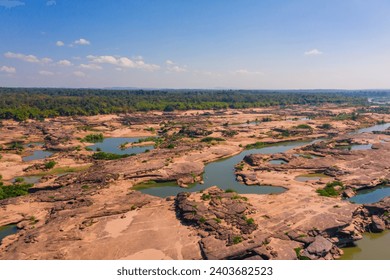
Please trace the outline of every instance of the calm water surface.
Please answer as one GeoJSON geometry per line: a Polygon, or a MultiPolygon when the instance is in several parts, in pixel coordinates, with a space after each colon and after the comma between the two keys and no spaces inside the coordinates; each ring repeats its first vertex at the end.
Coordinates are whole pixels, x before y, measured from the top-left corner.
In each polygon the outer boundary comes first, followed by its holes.
{"type": "Polygon", "coordinates": [[[122,155],[125,154],[137,154],[145,152],[146,150],[150,150],[154,149],[154,146],[145,146],[129,147],[126,149],[122,149],[121,150],[120,145],[126,143],[126,142],[130,143],[134,143],[138,141],[138,140],[142,138],[133,138],[121,137],[117,138],[105,138],[103,141],[90,146],[88,147],[96,151],[96,149],[100,148],[102,152],[118,154],[122,155]]]}
{"type": "MultiPolygon", "coordinates": [[[[390,231],[386,231],[382,233],[363,233],[363,239],[356,242],[354,247],[343,248],[344,254],[341,259],[344,260],[390,260],[390,231]]],[[[358,204],[364,204],[373,203],[377,202],[386,197],[390,196],[390,186],[381,186],[376,188],[359,191],[355,197],[350,198],[350,201],[354,202],[358,204]]]]}
{"type": "Polygon", "coordinates": [[[53,153],[53,152],[41,150],[35,150],[37,151],[33,151],[33,154],[28,156],[23,157],[22,160],[25,162],[27,162],[35,160],[44,159],[52,155],[53,153]]]}
{"type": "Polygon", "coordinates": [[[15,224],[11,224],[6,226],[0,227],[0,244],[2,240],[2,239],[9,235],[17,233],[18,230],[15,224]]]}
{"type": "Polygon", "coordinates": [[[286,151],[313,142],[288,142],[290,143],[285,143],[258,149],[246,150],[237,155],[232,157],[207,164],[203,176],[204,184],[197,183],[189,186],[187,189],[181,188],[174,182],[169,182],[153,184],[143,184],[139,185],[134,188],[140,190],[141,192],[160,197],[172,196],[184,191],[189,191],[194,192],[202,190],[215,185],[223,189],[233,189],[239,193],[244,194],[267,194],[284,192],[286,189],[281,187],[265,186],[248,186],[236,181],[236,177],[234,173],[235,167],[246,155],[259,153],[264,154],[282,153],[286,151]]]}

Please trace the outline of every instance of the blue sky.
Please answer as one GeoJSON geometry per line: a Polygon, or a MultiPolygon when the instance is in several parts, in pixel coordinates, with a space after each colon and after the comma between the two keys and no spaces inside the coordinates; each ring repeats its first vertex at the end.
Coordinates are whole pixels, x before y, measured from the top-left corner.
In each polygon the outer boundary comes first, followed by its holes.
{"type": "Polygon", "coordinates": [[[295,0],[286,1],[276,0],[178,0],[174,1],[118,0],[113,1],[105,0],[0,0],[0,86],[78,87],[218,88],[269,89],[280,89],[341,88],[345,89],[368,88],[390,88],[390,0],[345,0],[341,1],[295,0]]]}

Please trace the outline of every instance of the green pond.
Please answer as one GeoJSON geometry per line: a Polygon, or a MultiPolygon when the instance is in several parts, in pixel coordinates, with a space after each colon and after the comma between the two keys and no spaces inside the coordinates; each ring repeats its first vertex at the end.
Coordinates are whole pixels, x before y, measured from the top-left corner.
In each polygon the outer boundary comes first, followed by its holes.
{"type": "Polygon", "coordinates": [[[344,254],[340,259],[343,260],[390,260],[390,231],[386,231],[381,233],[363,233],[363,239],[356,242],[354,247],[343,248],[344,254]]]}

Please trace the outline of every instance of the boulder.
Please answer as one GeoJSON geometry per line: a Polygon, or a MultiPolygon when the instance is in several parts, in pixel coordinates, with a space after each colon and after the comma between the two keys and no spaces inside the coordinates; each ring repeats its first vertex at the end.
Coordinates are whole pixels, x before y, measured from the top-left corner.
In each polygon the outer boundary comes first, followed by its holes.
{"type": "Polygon", "coordinates": [[[329,253],[333,246],[332,242],[320,235],[318,235],[317,237],[316,235],[314,242],[309,245],[306,250],[311,254],[313,254],[322,257],[326,256],[329,253]]]}
{"type": "Polygon", "coordinates": [[[343,195],[344,197],[349,198],[353,197],[355,194],[355,193],[351,188],[347,188],[349,189],[344,190],[343,195]]]}
{"type": "Polygon", "coordinates": [[[375,215],[374,214],[371,218],[371,222],[372,221],[370,226],[372,231],[378,233],[384,231],[386,228],[385,223],[382,219],[375,215]]]}

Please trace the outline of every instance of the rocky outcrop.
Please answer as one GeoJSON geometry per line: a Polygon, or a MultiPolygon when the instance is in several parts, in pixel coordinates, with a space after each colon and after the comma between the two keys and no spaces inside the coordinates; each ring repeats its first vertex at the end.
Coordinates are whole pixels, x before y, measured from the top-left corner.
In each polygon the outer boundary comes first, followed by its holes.
{"type": "Polygon", "coordinates": [[[257,228],[257,224],[248,216],[254,211],[246,201],[245,197],[240,196],[236,193],[226,193],[222,190],[215,187],[204,190],[202,195],[195,196],[189,193],[179,193],[176,198],[176,207],[178,214],[182,221],[193,226],[198,230],[200,235],[206,237],[213,236],[217,239],[224,241],[226,246],[237,244],[248,238],[251,233],[257,228]]]}

